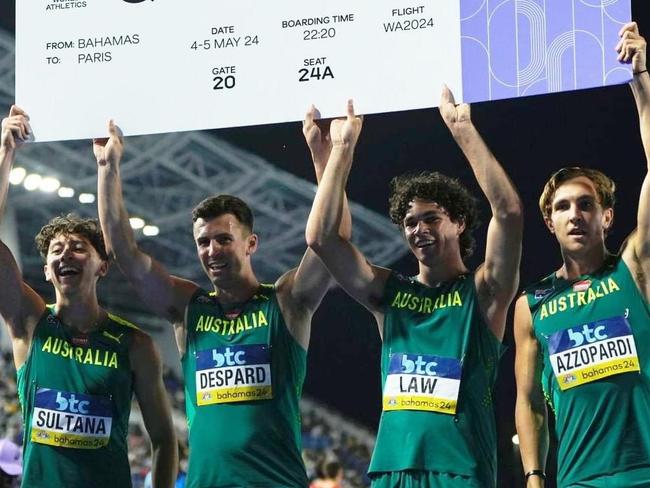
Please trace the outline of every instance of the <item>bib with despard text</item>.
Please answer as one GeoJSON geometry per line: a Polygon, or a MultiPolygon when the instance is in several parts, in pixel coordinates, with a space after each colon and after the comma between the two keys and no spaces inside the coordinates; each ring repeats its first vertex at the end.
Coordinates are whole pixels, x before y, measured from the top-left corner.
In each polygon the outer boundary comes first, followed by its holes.
{"type": "Polygon", "coordinates": [[[196,390],[198,406],[247,401],[267,400],[273,398],[271,377],[270,358],[270,349],[268,345],[234,345],[203,350],[196,353],[196,390]]]}

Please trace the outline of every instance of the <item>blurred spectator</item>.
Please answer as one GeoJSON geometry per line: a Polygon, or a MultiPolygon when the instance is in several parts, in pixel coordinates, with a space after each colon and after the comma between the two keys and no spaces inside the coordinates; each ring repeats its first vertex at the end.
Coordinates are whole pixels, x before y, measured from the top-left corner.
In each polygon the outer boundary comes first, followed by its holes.
{"type": "Polygon", "coordinates": [[[342,484],[344,473],[343,466],[337,461],[333,459],[326,460],[321,463],[318,469],[318,478],[313,481],[310,485],[310,488],[343,488],[342,484]]]}
{"type": "Polygon", "coordinates": [[[5,438],[0,440],[0,488],[17,488],[19,485],[19,478],[22,473],[22,456],[20,448],[10,440],[5,438]]]}

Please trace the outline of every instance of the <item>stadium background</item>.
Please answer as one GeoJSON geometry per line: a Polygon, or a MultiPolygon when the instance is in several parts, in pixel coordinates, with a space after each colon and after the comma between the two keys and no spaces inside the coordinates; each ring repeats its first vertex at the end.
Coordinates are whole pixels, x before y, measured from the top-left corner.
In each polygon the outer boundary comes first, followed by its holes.
{"type": "MultiPolygon", "coordinates": [[[[577,164],[599,168],[614,178],[618,186],[616,222],[608,241],[611,250],[615,250],[634,227],[638,194],[646,166],[639,136],[637,117],[629,87],[619,86],[607,88],[474,105],[473,116],[476,125],[517,186],[525,203],[526,217],[521,283],[529,283],[559,266],[560,258],[554,239],[544,228],[536,203],[541,187],[551,172],[563,166],[577,164]]],[[[314,318],[304,402],[303,437],[308,468],[312,471],[316,461],[326,455],[336,454],[346,465],[346,486],[367,486],[364,476],[380,411],[379,338],[371,316],[339,290],[331,290],[314,318]]],[[[386,215],[388,186],[391,177],[404,171],[434,169],[458,177],[479,196],[479,191],[467,164],[451,139],[436,110],[419,110],[406,112],[368,116],[365,121],[348,188],[350,198],[379,213],[386,215]]],[[[298,123],[210,131],[216,136],[238,147],[264,158],[283,170],[310,181],[314,176],[298,123]]],[[[510,322],[505,340],[508,350],[503,359],[495,397],[499,439],[499,488],[523,486],[517,447],[512,440],[515,431],[513,417],[515,394],[513,371],[514,349],[510,322]]],[[[0,379],[0,436],[20,436],[20,418],[15,392],[15,373],[5,352],[1,365],[3,373],[0,379]]],[[[138,425],[136,410],[130,442],[135,482],[141,483],[147,468],[147,441],[138,425]]],[[[175,417],[179,430],[183,432],[182,388],[173,359],[168,359],[167,386],[176,409],[175,417]]],[[[633,0],[633,17],[639,22],[642,33],[650,33],[650,6],[646,0],[633,0]]],[[[483,226],[476,233],[479,251],[468,262],[473,268],[481,262],[488,211],[486,202],[481,200],[483,226]]],[[[0,11],[0,28],[13,33],[14,0],[2,0],[0,11]]],[[[414,273],[417,265],[411,256],[404,256],[391,266],[405,273],[414,273]]],[[[554,460],[551,454],[548,469],[552,479],[554,460]]],[[[1,106],[0,113],[6,113],[9,106],[1,106]]]]}

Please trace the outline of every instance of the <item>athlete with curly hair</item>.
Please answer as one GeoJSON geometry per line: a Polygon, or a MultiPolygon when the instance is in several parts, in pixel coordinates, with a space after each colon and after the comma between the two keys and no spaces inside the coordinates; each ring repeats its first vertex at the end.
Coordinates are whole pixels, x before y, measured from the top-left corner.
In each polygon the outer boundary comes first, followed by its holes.
{"type": "MultiPolygon", "coordinates": [[[[151,338],[128,322],[104,310],[99,304],[96,289],[98,280],[108,272],[108,259],[101,230],[97,221],[70,215],[55,218],[42,228],[36,238],[37,247],[43,258],[45,279],[53,284],[56,303],[50,306],[25,282],[10,249],[0,240],[0,312],[10,335],[17,374],[18,391],[24,419],[23,486],[38,488],[131,487],[131,476],[127,448],[128,423],[132,399],[135,393],[153,448],[152,468],[155,488],[171,487],[176,476],[177,458],[171,410],[162,380],[162,364],[151,338]]],[[[3,214],[15,152],[28,136],[30,129],[28,115],[17,107],[12,107],[9,116],[2,120],[0,152],[0,217],[3,214]]]]}
{"type": "Polygon", "coordinates": [[[331,121],[330,132],[333,148],[309,218],[306,234],[308,244],[320,257],[343,288],[374,315],[382,338],[383,411],[376,444],[369,471],[373,488],[414,487],[496,487],[496,432],[492,396],[508,308],[517,290],[523,221],[521,201],[513,185],[474,127],[468,105],[455,105],[451,92],[444,88],[439,112],[467,158],[492,210],[484,262],[474,272],[468,269],[463,260],[473,249],[472,229],[477,225],[475,200],[459,182],[437,173],[406,175],[393,180],[390,215],[403,234],[409,248],[418,261],[419,271],[415,277],[404,277],[388,269],[370,264],[355,246],[337,232],[343,211],[343,196],[362,122],[349,101],[347,118],[331,121]]]}

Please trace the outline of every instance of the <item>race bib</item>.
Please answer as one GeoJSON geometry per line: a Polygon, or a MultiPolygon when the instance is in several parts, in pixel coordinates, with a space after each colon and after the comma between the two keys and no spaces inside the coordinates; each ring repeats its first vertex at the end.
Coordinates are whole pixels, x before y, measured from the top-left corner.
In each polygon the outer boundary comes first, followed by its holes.
{"type": "Polygon", "coordinates": [[[240,345],[210,349],[198,352],[196,358],[196,378],[197,404],[201,406],[215,404],[248,401],[264,400],[273,398],[272,389],[270,363],[270,348],[265,345],[240,345]]]}
{"type": "Polygon", "coordinates": [[[428,355],[399,353],[390,355],[389,368],[383,394],[383,407],[384,411],[397,410],[417,410],[438,412],[455,415],[461,380],[462,365],[459,359],[428,355]]]}
{"type": "Polygon", "coordinates": [[[565,390],[610,376],[640,370],[635,342],[627,318],[618,316],[558,331],[549,337],[548,344],[550,361],[556,378],[561,390],[565,390]]]}
{"type": "Polygon", "coordinates": [[[44,388],[40,388],[36,391],[35,400],[35,405],[32,417],[31,442],[61,447],[81,449],[98,449],[109,444],[112,422],[112,406],[110,398],[67,392],[44,388]]]}

